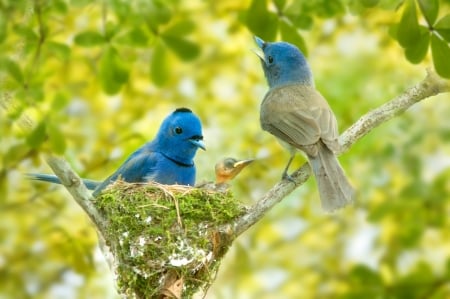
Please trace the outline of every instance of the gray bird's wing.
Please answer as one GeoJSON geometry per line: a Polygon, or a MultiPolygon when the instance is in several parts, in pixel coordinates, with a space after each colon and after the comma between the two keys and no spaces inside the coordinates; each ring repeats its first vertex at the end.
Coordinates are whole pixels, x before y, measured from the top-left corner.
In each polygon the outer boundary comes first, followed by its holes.
{"type": "Polygon", "coordinates": [[[338,150],[339,145],[337,140],[338,136],[337,123],[334,115],[325,99],[314,87],[300,84],[293,84],[272,89],[267,93],[261,105],[260,121],[263,129],[271,133],[283,141],[291,145],[304,151],[308,154],[314,156],[318,153],[315,145],[320,139],[330,150],[334,151],[338,150]]]}

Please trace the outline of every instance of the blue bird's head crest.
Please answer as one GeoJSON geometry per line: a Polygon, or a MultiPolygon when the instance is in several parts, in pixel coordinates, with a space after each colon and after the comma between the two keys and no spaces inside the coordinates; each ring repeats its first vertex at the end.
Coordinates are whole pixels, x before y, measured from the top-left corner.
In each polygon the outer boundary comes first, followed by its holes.
{"type": "Polygon", "coordinates": [[[309,85],[314,85],[313,78],[310,68],[302,52],[295,46],[286,42],[265,42],[261,39],[255,36],[256,43],[262,51],[264,53],[260,55],[257,53],[261,60],[262,66],[268,83],[271,88],[283,85],[298,83],[309,85]]]}
{"type": "Polygon", "coordinates": [[[189,108],[181,107],[182,108],[178,108],[172,113],[184,112],[188,112],[192,113],[192,112],[189,108]]]}
{"type": "Polygon", "coordinates": [[[203,142],[202,127],[199,119],[189,108],[178,108],[167,117],[163,121],[156,137],[153,143],[156,146],[157,150],[169,158],[174,160],[182,164],[193,165],[193,159],[198,148],[205,150],[205,146],[203,142]]]}

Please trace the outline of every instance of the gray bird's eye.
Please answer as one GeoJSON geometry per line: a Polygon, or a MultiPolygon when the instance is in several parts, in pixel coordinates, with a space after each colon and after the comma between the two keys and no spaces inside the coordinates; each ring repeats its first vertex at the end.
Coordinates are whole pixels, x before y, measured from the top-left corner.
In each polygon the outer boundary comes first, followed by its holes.
{"type": "Polygon", "coordinates": [[[176,127],[174,130],[175,133],[177,134],[181,134],[183,131],[181,127],[176,127]]]}
{"type": "Polygon", "coordinates": [[[273,62],[273,57],[272,56],[268,56],[268,62],[271,63],[273,62]]]}

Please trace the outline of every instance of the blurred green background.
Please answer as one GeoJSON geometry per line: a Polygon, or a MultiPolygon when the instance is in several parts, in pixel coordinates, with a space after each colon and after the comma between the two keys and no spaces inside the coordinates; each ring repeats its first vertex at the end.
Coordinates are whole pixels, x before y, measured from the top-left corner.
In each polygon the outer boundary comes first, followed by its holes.
{"type": "MultiPolygon", "coordinates": [[[[327,98],[343,131],[368,111],[393,98],[425,77],[425,68],[434,66],[443,77],[448,75],[448,36],[450,32],[449,0],[423,1],[365,0],[252,0],[205,1],[195,0],[78,1],[56,0],[0,0],[0,286],[0,298],[116,298],[112,277],[97,247],[97,238],[90,222],[63,187],[27,181],[23,174],[29,172],[52,173],[42,157],[44,153],[62,154],[82,177],[101,180],[113,172],[131,152],[154,136],[163,118],[177,107],[190,107],[202,120],[207,151],[197,153],[198,181],[214,179],[213,164],[223,157],[258,158],[233,183],[232,189],[237,199],[250,206],[279,180],[288,155],[270,134],[259,128],[259,104],[268,89],[258,59],[252,52],[254,33],[268,40],[289,40],[307,52],[318,90],[327,98]],[[431,33],[424,28],[435,22],[443,29],[431,33]]],[[[415,105],[405,113],[373,130],[339,159],[358,192],[356,204],[334,214],[325,214],[322,209],[313,177],[268,213],[266,217],[237,240],[223,262],[216,281],[205,298],[421,298],[450,299],[450,95],[442,94],[415,105]]],[[[299,166],[306,161],[299,154],[294,164],[299,166]]]]}

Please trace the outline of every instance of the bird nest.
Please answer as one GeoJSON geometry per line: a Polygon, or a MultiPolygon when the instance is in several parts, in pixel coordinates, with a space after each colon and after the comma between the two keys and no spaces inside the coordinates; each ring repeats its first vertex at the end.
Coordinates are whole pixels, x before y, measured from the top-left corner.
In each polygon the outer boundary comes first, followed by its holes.
{"type": "Polygon", "coordinates": [[[230,192],[214,192],[202,189],[176,185],[172,186],[156,184],[131,184],[117,181],[96,198],[95,204],[108,221],[102,234],[115,260],[115,270],[119,292],[127,297],[146,298],[189,298],[202,288],[205,292],[214,279],[221,259],[234,238],[229,223],[244,212],[244,207],[236,202],[230,192]]]}

